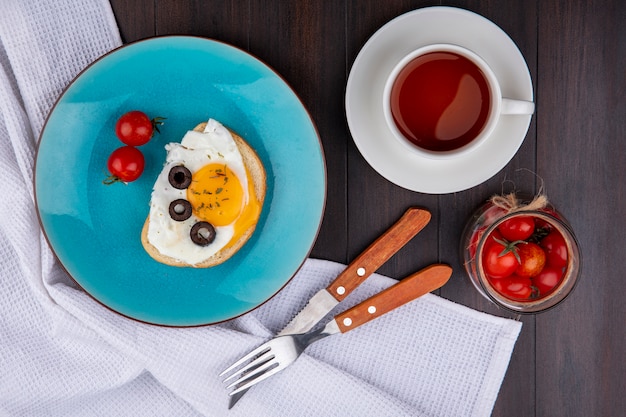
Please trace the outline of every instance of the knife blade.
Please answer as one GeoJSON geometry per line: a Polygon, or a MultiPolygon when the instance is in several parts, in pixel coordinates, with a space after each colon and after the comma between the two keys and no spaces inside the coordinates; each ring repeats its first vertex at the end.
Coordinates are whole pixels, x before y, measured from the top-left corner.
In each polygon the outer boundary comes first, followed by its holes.
{"type": "Polygon", "coordinates": [[[402,217],[377,239],[338,275],[336,279],[327,287],[317,292],[306,305],[287,325],[278,335],[304,333],[310,330],[340,302],[344,299],[401,248],[405,245],[428,224],[431,218],[430,212],[424,209],[411,207],[404,213],[402,217]]]}

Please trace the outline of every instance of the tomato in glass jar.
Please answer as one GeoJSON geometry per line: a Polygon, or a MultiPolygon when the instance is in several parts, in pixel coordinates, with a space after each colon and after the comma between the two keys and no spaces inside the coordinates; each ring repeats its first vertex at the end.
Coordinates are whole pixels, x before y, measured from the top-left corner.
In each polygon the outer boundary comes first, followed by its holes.
{"type": "Polygon", "coordinates": [[[489,300],[502,307],[516,312],[527,313],[536,313],[552,307],[564,299],[572,291],[580,272],[580,254],[578,245],[570,226],[563,216],[551,205],[526,210],[523,206],[511,211],[504,209],[490,200],[476,211],[466,226],[462,240],[462,252],[465,268],[472,283],[489,300]]]}

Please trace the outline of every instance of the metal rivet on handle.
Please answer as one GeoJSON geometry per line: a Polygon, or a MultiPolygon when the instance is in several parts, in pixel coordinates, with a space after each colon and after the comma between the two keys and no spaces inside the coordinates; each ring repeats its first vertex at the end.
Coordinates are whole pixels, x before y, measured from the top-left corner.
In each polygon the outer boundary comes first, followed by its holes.
{"type": "Polygon", "coordinates": [[[346,326],[351,326],[352,322],[353,321],[349,318],[344,318],[343,323],[346,326]]]}
{"type": "Polygon", "coordinates": [[[345,288],[342,286],[338,286],[336,290],[337,294],[342,295],[345,293],[345,288]]]}
{"type": "Polygon", "coordinates": [[[374,314],[376,311],[376,307],[374,306],[369,306],[367,310],[369,312],[367,313],[374,314]]]}
{"type": "Polygon", "coordinates": [[[356,272],[358,276],[364,276],[366,272],[365,268],[361,267],[359,268],[358,268],[356,272]]]}

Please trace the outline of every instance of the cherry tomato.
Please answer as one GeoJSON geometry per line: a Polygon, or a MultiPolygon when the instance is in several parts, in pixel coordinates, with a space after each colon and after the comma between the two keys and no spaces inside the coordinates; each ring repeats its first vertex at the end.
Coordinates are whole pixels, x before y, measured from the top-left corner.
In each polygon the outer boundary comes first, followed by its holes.
{"type": "Polygon", "coordinates": [[[546,254],[540,246],[531,242],[521,243],[516,246],[518,254],[520,258],[520,263],[516,269],[515,274],[521,277],[532,277],[538,275],[544,267],[546,260],[546,254]]]}
{"type": "Polygon", "coordinates": [[[560,268],[567,266],[568,258],[568,252],[566,243],[562,235],[557,231],[552,231],[540,241],[540,245],[545,251],[546,253],[547,265],[560,268]]]}
{"type": "MultiPolygon", "coordinates": [[[[471,258],[474,258],[476,253],[478,244],[480,240],[483,236],[488,227],[484,225],[483,227],[476,229],[471,236],[468,248],[469,253],[471,258]]],[[[500,232],[496,229],[491,232],[491,234],[485,240],[483,247],[483,253],[492,244],[497,240],[502,240],[503,238],[500,232]]]]}
{"type": "Polygon", "coordinates": [[[562,269],[549,266],[546,266],[538,275],[532,278],[534,285],[539,291],[539,296],[544,296],[551,292],[559,283],[562,279],[563,273],[562,269]]]}
{"type": "Polygon", "coordinates": [[[500,232],[496,229],[491,232],[491,233],[484,243],[484,249],[486,249],[491,245],[499,240],[501,241],[504,239],[500,232]]]}
{"type": "Polygon", "coordinates": [[[508,298],[518,300],[527,300],[533,296],[533,284],[530,278],[521,277],[516,275],[512,275],[499,279],[494,279],[490,280],[493,287],[502,295],[508,298]]]}
{"type": "Polygon", "coordinates": [[[493,203],[488,203],[489,205],[483,212],[481,222],[483,225],[487,227],[491,225],[501,217],[506,214],[505,210],[499,207],[492,204],[493,203]]]}
{"type": "Polygon", "coordinates": [[[126,113],[119,118],[116,124],[115,130],[117,136],[124,144],[132,146],[140,146],[146,144],[152,137],[155,130],[158,132],[158,126],[162,124],[163,118],[158,117],[152,120],[144,113],[140,111],[135,110],[126,113]]]}
{"type": "MultiPolygon", "coordinates": [[[[537,218],[536,221],[536,227],[539,228],[543,228],[549,231],[553,229],[553,226],[548,222],[542,219],[537,218]]],[[[540,211],[544,212],[555,218],[560,220],[561,218],[560,214],[553,209],[549,207],[546,207],[540,210],[540,211]]]]}
{"type": "MultiPolygon", "coordinates": [[[[482,253],[482,257],[483,267],[487,275],[488,275],[494,278],[502,278],[510,275],[514,273],[518,266],[519,262],[516,256],[516,247],[503,240],[494,240],[494,242],[484,249],[482,253]]],[[[488,239],[492,239],[491,235],[488,239]]]]}
{"type": "Polygon", "coordinates": [[[107,166],[111,175],[104,180],[103,182],[108,185],[119,181],[126,182],[131,182],[136,180],[142,173],[144,169],[145,161],[143,154],[137,148],[130,146],[124,146],[113,151],[108,160],[107,166]]]}
{"type": "Polygon", "coordinates": [[[482,227],[473,231],[473,232],[470,238],[469,244],[467,249],[468,249],[470,256],[470,258],[474,259],[476,252],[478,243],[483,235],[486,229],[486,227],[482,227]]]}
{"type": "Polygon", "coordinates": [[[554,209],[548,206],[540,210],[548,214],[557,219],[561,220],[561,215],[554,209]]]}
{"type": "Polygon", "coordinates": [[[525,240],[529,238],[533,233],[535,229],[535,222],[533,216],[516,216],[501,223],[498,228],[504,238],[510,241],[525,240]]]}

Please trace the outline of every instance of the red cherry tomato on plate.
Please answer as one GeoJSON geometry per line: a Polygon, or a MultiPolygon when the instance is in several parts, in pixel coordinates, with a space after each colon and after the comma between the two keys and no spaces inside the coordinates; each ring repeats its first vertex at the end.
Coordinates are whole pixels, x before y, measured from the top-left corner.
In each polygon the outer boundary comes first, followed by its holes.
{"type": "Polygon", "coordinates": [[[501,279],[492,279],[490,281],[494,288],[502,295],[508,298],[518,300],[527,300],[533,297],[533,288],[531,278],[520,277],[516,275],[511,275],[501,279]]]}
{"type": "Polygon", "coordinates": [[[562,268],[567,266],[568,258],[568,252],[566,243],[562,235],[557,231],[554,230],[541,240],[540,245],[545,251],[546,253],[547,264],[554,267],[562,268]]]}
{"type": "Polygon", "coordinates": [[[518,276],[525,277],[532,277],[539,274],[544,267],[546,260],[546,255],[543,249],[537,244],[530,242],[520,243],[516,246],[518,254],[520,258],[520,263],[515,272],[518,276]]]}
{"type": "MultiPolygon", "coordinates": [[[[516,248],[503,240],[495,240],[491,243],[482,251],[482,257],[483,267],[487,275],[496,278],[502,278],[513,274],[520,264],[515,253],[516,248]]],[[[491,235],[488,239],[492,239],[491,235]]]]}
{"type": "Polygon", "coordinates": [[[561,268],[557,268],[549,266],[547,266],[536,276],[532,278],[534,285],[539,291],[539,296],[543,296],[549,293],[558,285],[562,278],[563,272],[561,268]]]}
{"type": "Polygon", "coordinates": [[[155,130],[158,132],[158,127],[162,122],[163,118],[158,117],[152,120],[144,113],[140,111],[135,110],[126,113],[120,117],[116,123],[115,129],[117,137],[126,145],[135,146],[140,146],[146,144],[152,137],[155,130]]]}
{"type": "Polygon", "coordinates": [[[111,175],[104,180],[104,183],[108,185],[119,181],[126,182],[131,182],[136,180],[143,173],[145,162],[144,156],[137,148],[130,146],[124,146],[113,151],[108,160],[107,166],[111,175]]]}
{"type": "Polygon", "coordinates": [[[533,217],[529,216],[516,216],[505,221],[498,226],[498,229],[504,238],[510,241],[525,240],[532,236],[535,229],[535,221],[533,217]]]}

